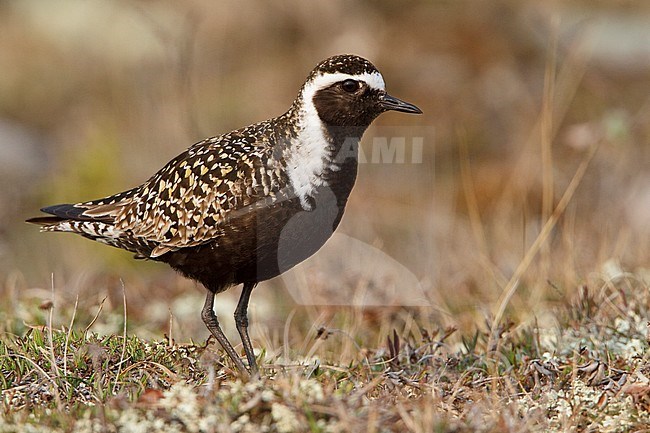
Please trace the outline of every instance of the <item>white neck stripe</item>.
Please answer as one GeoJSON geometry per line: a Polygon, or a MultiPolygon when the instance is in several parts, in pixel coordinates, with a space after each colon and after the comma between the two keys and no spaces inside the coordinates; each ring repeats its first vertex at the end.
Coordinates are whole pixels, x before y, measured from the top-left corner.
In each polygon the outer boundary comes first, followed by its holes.
{"type": "Polygon", "coordinates": [[[326,169],[335,170],[339,169],[333,161],[334,156],[329,149],[328,142],[324,134],[324,126],[313,103],[313,98],[316,92],[333,84],[348,79],[352,79],[365,82],[370,88],[384,91],[385,85],[383,78],[379,72],[359,74],[329,73],[316,76],[303,88],[301,109],[299,115],[299,127],[298,136],[294,143],[294,147],[287,162],[287,169],[290,181],[296,196],[300,199],[302,207],[306,210],[311,210],[308,198],[316,187],[326,184],[326,180],[322,176],[326,169]]]}

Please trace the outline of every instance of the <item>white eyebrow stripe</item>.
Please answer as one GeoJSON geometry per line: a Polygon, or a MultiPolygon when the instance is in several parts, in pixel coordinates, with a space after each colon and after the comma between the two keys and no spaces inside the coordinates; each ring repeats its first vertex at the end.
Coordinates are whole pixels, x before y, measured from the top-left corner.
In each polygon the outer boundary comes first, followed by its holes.
{"type": "Polygon", "coordinates": [[[385,90],[385,83],[382,75],[378,72],[373,72],[371,73],[354,74],[336,73],[329,73],[316,76],[305,88],[306,93],[315,93],[315,91],[325,88],[337,82],[343,81],[347,79],[351,79],[367,83],[369,87],[378,90],[385,90]]]}

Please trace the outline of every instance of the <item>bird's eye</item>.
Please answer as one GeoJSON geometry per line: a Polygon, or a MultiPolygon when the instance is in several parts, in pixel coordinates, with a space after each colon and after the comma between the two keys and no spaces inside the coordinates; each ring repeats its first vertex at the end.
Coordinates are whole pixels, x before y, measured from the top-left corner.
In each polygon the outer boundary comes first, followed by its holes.
{"type": "Polygon", "coordinates": [[[345,79],[341,84],[342,89],[347,92],[351,93],[357,91],[359,88],[359,82],[355,80],[351,79],[345,79]]]}

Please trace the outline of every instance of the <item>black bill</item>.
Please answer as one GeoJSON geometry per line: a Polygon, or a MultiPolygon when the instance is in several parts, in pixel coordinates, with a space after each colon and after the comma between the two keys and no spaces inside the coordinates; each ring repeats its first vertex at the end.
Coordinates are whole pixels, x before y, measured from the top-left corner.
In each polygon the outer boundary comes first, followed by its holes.
{"type": "Polygon", "coordinates": [[[415,114],[422,114],[422,111],[418,107],[414,105],[394,97],[387,94],[382,95],[380,99],[379,105],[386,110],[391,110],[415,114]]]}

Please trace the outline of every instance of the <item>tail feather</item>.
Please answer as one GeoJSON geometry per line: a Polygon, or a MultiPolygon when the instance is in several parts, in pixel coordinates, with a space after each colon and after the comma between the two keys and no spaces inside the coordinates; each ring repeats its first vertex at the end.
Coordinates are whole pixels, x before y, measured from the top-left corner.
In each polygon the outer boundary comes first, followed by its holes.
{"type": "Polygon", "coordinates": [[[93,218],[83,214],[86,208],[65,204],[61,204],[43,208],[42,211],[52,214],[52,216],[46,216],[30,218],[26,222],[40,225],[43,232],[71,232],[79,234],[90,239],[117,246],[124,232],[114,227],[112,218],[105,217],[93,218]]]}
{"type": "Polygon", "coordinates": [[[127,231],[115,227],[115,218],[124,206],[128,204],[128,199],[133,197],[137,189],[133,189],[107,198],[76,204],[60,204],[42,208],[41,211],[50,214],[27,219],[26,222],[41,225],[41,232],[70,232],[78,234],[89,239],[130,251],[135,252],[138,258],[149,258],[152,249],[156,247],[158,243],[150,243],[146,239],[134,237],[127,231]]]}
{"type": "Polygon", "coordinates": [[[40,209],[42,212],[57,216],[62,219],[66,219],[77,220],[84,219],[83,212],[88,208],[80,208],[72,204],[58,204],[56,205],[48,206],[40,209]]]}
{"type": "Polygon", "coordinates": [[[60,204],[42,208],[41,211],[53,215],[51,216],[44,216],[27,219],[25,222],[37,224],[44,226],[49,226],[66,221],[81,221],[96,222],[113,223],[113,218],[108,215],[97,216],[85,215],[84,212],[90,209],[88,206],[84,206],[69,204],[60,204]]]}
{"type": "Polygon", "coordinates": [[[49,226],[54,225],[62,221],[63,221],[63,219],[59,217],[53,216],[44,216],[42,217],[35,217],[27,219],[26,222],[39,225],[42,226],[49,226]]]}

